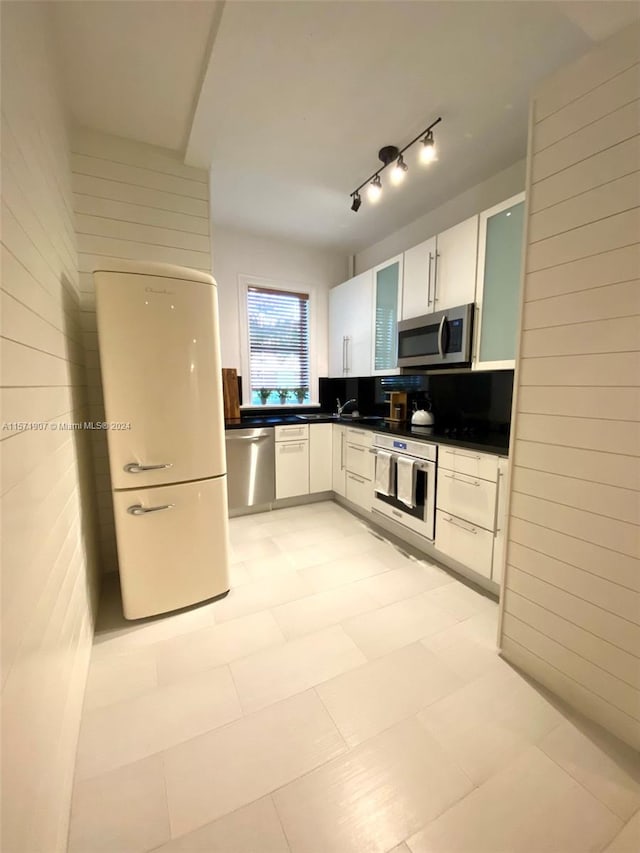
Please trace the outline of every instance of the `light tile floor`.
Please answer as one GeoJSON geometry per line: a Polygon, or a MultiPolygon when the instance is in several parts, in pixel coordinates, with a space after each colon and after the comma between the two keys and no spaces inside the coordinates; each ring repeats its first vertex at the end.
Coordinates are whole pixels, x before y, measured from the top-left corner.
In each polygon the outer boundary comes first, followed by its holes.
{"type": "Polygon", "coordinates": [[[559,707],[499,658],[496,652],[497,605],[430,563],[408,557],[334,502],[325,502],[231,520],[233,592],[225,599],[167,617],[127,624],[122,617],[117,586],[107,585],[94,644],[79,743],[69,845],[70,853],[427,853],[631,853],[640,850],[640,759],[623,745],[559,707]]]}

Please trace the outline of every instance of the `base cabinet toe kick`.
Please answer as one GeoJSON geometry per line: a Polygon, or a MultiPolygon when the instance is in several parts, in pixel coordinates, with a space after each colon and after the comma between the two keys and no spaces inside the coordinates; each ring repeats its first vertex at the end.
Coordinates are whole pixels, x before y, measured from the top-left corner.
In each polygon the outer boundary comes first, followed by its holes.
{"type": "Polygon", "coordinates": [[[441,562],[495,593],[501,584],[504,558],[504,530],[508,458],[419,440],[397,438],[392,436],[334,426],[336,433],[333,446],[341,449],[335,460],[333,491],[346,506],[370,517],[372,521],[425,554],[441,562]]]}

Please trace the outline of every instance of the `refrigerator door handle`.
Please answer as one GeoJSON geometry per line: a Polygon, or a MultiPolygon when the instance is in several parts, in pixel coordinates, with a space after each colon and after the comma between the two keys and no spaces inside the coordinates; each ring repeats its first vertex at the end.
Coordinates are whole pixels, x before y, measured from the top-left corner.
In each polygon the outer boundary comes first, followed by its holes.
{"type": "Polygon", "coordinates": [[[130,463],[124,466],[124,470],[129,473],[140,473],[151,470],[168,469],[172,467],[172,463],[161,464],[151,465],[143,465],[136,463],[130,463]]]}
{"type": "Polygon", "coordinates": [[[152,507],[144,507],[138,504],[128,507],[127,512],[133,515],[137,516],[173,508],[175,504],[169,504],[152,507]]]}

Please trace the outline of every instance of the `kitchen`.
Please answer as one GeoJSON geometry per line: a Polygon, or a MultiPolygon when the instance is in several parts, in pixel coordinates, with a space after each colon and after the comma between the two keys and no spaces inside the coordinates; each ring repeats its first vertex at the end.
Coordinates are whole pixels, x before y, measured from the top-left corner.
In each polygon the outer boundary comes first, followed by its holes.
{"type": "MultiPolygon", "coordinates": [[[[638,41],[637,4],[289,3],[3,3],[3,423],[3,828],[7,851],[247,851],[636,850],[639,830],[638,591],[638,41]],[[115,383],[109,377],[119,349],[132,345],[170,383],[170,336],[147,339],[121,304],[102,326],[118,275],[127,300],[144,269],[160,281],[148,298],[155,306],[181,281],[180,297],[197,290],[220,309],[220,351],[207,361],[220,450],[206,470],[183,473],[165,457],[125,459],[141,499],[130,513],[130,487],[109,455],[128,432],[27,428],[18,425],[126,421],[109,413],[118,387],[150,389],[134,372],[115,383]],[[227,512],[214,516],[221,527],[205,590],[186,602],[194,564],[203,556],[185,515],[163,547],[130,564],[120,522],[145,519],[147,494],[227,476],[229,560],[223,559],[227,512]],[[137,570],[154,575],[166,561],[174,564],[168,604],[158,605],[159,583],[126,600],[137,570]]],[[[190,402],[164,410],[168,420],[188,416],[190,402]]],[[[211,543],[215,525],[208,515],[200,532],[211,543]]]]}

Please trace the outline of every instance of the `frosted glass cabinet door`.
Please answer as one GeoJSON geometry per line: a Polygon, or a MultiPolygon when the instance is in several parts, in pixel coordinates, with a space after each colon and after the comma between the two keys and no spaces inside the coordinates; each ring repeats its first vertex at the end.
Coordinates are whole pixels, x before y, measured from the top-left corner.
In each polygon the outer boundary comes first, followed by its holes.
{"type": "Polygon", "coordinates": [[[480,231],[477,294],[478,307],[475,369],[509,368],[514,366],[521,282],[522,247],[524,218],[524,192],[482,213],[480,217],[480,231]]]}
{"type": "Polygon", "coordinates": [[[402,256],[398,256],[375,268],[374,273],[373,350],[373,375],[384,375],[400,373],[397,364],[397,342],[398,332],[397,327],[400,311],[402,292],[402,256]]]}

